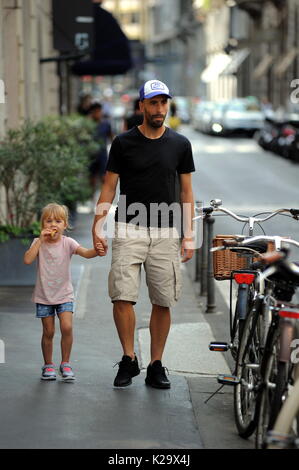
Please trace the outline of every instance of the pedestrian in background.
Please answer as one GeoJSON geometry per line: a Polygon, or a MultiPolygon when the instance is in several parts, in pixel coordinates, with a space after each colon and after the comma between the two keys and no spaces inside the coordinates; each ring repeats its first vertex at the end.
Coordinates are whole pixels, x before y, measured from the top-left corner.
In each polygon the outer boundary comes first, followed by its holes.
{"type": "Polygon", "coordinates": [[[148,367],[145,381],[147,385],[160,389],[170,388],[170,382],[166,376],[165,369],[162,365],[162,357],[171,323],[170,308],[179,298],[181,287],[180,261],[185,262],[193,256],[193,241],[192,219],[194,212],[194,205],[191,178],[191,173],[195,171],[191,146],[188,139],[165,126],[164,122],[168,111],[168,101],[171,97],[167,86],[158,80],[149,80],[140,90],[140,109],[144,116],[143,123],[115,137],[110,150],[105,182],[98,202],[93,227],[94,246],[100,256],[107,253],[108,245],[102,230],[109,205],[113,203],[118,182],[120,179],[120,199],[115,215],[115,236],[112,243],[112,261],[109,276],[109,292],[113,307],[114,320],[123,350],[123,354],[114,383],[114,387],[125,387],[132,383],[132,378],[140,373],[137,357],[134,348],[135,317],[134,306],[137,302],[140,280],[141,265],[145,269],[150,301],[152,305],[150,324],[151,346],[151,359],[148,367]],[[152,220],[151,213],[154,204],[164,204],[169,208],[174,202],[185,204],[184,231],[181,240],[170,210],[167,222],[163,223],[163,217],[158,217],[155,224],[152,220]],[[127,209],[139,203],[140,209],[145,208],[146,217],[137,226],[134,220],[136,214],[127,209]],[[180,201],[176,200],[176,178],[180,181],[180,201]],[[121,205],[120,200],[125,197],[125,210],[121,205]]]}
{"type": "Polygon", "coordinates": [[[170,115],[168,121],[169,126],[174,130],[177,131],[179,128],[181,124],[181,121],[177,114],[177,107],[175,103],[173,101],[170,105],[170,115]]]}
{"type": "Polygon", "coordinates": [[[92,96],[89,94],[85,94],[80,98],[79,103],[77,108],[77,112],[83,116],[87,116],[89,112],[91,104],[92,104],[92,96]]]}
{"type": "Polygon", "coordinates": [[[138,98],[134,100],[134,102],[133,113],[126,117],[125,116],[124,123],[124,131],[126,131],[134,127],[134,126],[138,126],[142,124],[143,120],[143,114],[140,109],[139,102],[139,98],[138,98]]]}
{"type": "Polygon", "coordinates": [[[105,175],[108,156],[108,145],[113,139],[113,134],[111,124],[108,119],[103,117],[103,111],[102,106],[99,102],[95,102],[90,106],[88,116],[96,123],[96,127],[94,137],[95,140],[99,146],[99,148],[95,153],[91,155],[91,162],[89,167],[90,177],[90,183],[94,193],[98,185],[98,181],[103,184],[105,175]]]}
{"type": "Polygon", "coordinates": [[[55,312],[59,318],[61,334],[61,362],[59,371],[65,381],[74,380],[75,377],[70,364],[70,358],[73,341],[73,334],[72,321],[74,296],[70,273],[70,263],[72,255],[76,254],[85,258],[92,258],[97,256],[97,252],[93,249],[84,248],[75,240],[64,235],[64,231],[69,228],[69,218],[67,206],[50,203],[43,210],[41,216],[41,233],[39,238],[35,238],[24,256],[24,264],[30,264],[37,259],[37,279],[32,299],[36,304],[36,317],[41,319],[43,331],[41,344],[44,361],[41,378],[43,380],[56,380],[55,367],[53,363],[53,342],[55,330],[55,312]]]}

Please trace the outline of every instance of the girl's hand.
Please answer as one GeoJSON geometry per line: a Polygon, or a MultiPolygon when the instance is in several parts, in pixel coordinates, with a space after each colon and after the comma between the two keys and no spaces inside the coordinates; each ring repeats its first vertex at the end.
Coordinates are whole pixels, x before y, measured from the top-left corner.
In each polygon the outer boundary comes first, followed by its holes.
{"type": "Polygon", "coordinates": [[[51,235],[53,231],[54,230],[48,229],[50,228],[46,228],[41,231],[40,237],[39,237],[42,242],[46,240],[47,238],[51,237],[51,235]]]}

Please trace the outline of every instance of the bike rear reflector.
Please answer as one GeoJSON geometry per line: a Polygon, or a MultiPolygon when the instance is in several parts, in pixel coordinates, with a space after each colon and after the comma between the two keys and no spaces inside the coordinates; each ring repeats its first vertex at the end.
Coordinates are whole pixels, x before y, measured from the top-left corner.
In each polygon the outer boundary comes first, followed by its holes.
{"type": "Polygon", "coordinates": [[[299,319],[299,311],[289,310],[280,310],[278,315],[284,318],[290,318],[299,319]]]}
{"type": "Polygon", "coordinates": [[[255,274],[245,273],[234,273],[233,277],[238,284],[248,284],[248,285],[253,283],[255,278],[255,274]]]}

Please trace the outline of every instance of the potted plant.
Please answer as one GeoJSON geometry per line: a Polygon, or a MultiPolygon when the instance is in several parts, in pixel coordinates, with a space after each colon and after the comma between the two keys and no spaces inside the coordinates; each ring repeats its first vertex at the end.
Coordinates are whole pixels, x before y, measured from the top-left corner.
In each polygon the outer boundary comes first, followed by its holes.
{"type": "Polygon", "coordinates": [[[39,235],[39,215],[43,206],[52,201],[65,204],[71,209],[75,208],[77,202],[84,202],[90,197],[91,191],[88,179],[88,166],[89,154],[94,150],[95,146],[93,139],[93,122],[83,117],[72,116],[67,118],[63,117],[47,118],[37,123],[27,122],[19,129],[8,131],[6,136],[0,144],[0,185],[1,189],[0,216],[0,261],[1,265],[0,280],[0,285],[30,285],[34,283],[34,265],[31,273],[27,265],[25,272],[23,265],[23,254],[34,237],[39,235]]]}

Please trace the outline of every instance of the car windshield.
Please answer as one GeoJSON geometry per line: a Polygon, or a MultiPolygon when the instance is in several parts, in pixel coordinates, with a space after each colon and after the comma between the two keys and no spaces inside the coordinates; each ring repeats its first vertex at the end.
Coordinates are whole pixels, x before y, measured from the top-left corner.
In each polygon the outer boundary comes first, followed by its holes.
{"type": "Polygon", "coordinates": [[[260,111],[260,107],[258,103],[257,102],[243,101],[231,101],[233,102],[229,103],[228,108],[230,111],[237,111],[241,112],[252,111],[260,111]]]}

